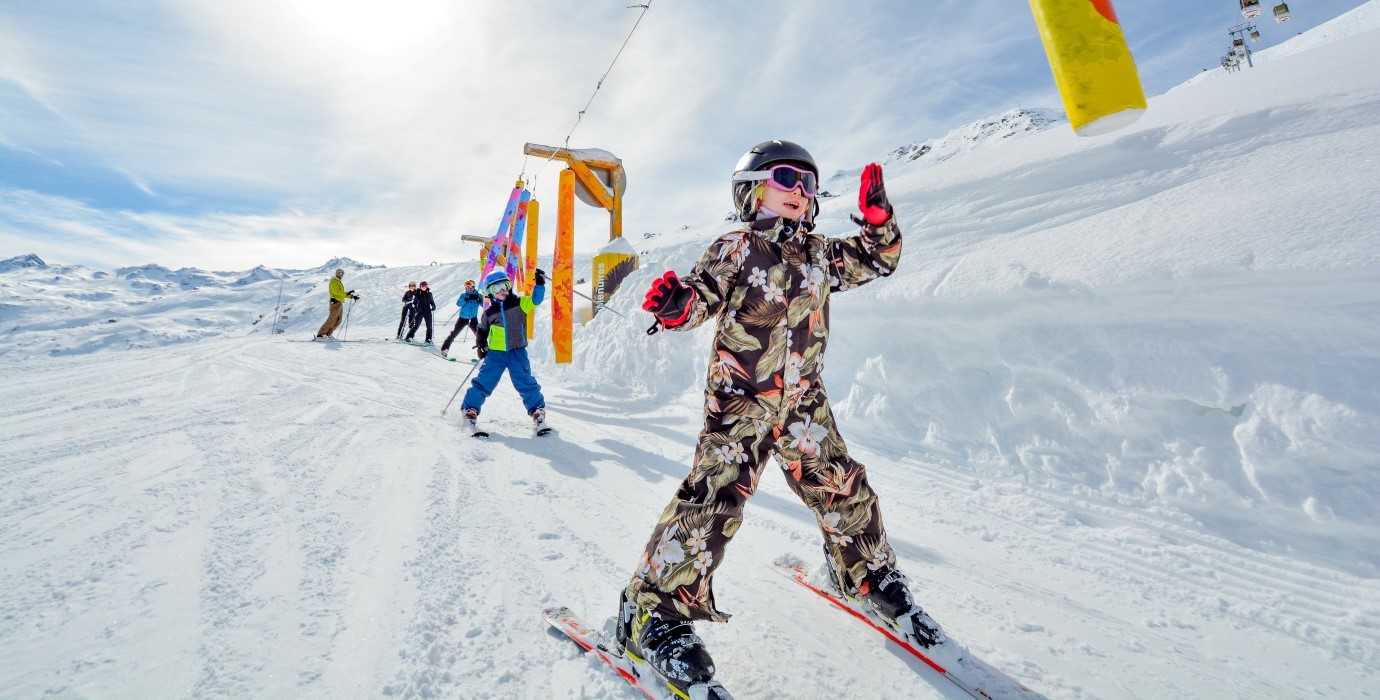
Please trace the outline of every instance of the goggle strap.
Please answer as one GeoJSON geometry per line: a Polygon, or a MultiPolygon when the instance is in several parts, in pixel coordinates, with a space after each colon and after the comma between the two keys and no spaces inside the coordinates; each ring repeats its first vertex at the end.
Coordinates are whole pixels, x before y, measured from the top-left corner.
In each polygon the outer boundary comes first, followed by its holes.
{"type": "Polygon", "coordinates": [[[733,181],[742,182],[761,182],[771,179],[772,175],[770,171],[738,171],[733,174],[733,181]]]}

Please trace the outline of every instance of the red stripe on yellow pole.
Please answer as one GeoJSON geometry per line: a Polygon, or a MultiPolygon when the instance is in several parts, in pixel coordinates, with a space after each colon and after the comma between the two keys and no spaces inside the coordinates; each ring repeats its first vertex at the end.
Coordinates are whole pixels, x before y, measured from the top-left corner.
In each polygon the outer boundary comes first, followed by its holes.
{"type": "MultiPolygon", "coordinates": [[[[534,274],[537,263],[539,211],[539,202],[534,199],[529,202],[527,215],[526,246],[526,268],[525,283],[526,289],[522,291],[526,295],[530,295],[534,286],[534,274]]],[[[528,313],[527,332],[527,338],[530,340],[534,338],[535,328],[535,309],[528,313]]]]}
{"type": "Polygon", "coordinates": [[[1146,101],[1136,68],[1110,0],[1029,0],[1051,68],[1073,128],[1080,136],[1094,136],[1117,130],[1135,121],[1146,110],[1146,101]]]}
{"type": "Polygon", "coordinates": [[[555,352],[555,360],[558,364],[571,363],[573,356],[573,315],[574,221],[575,173],[567,168],[560,173],[559,182],[556,239],[552,279],[553,291],[552,324],[552,339],[555,352]]]}

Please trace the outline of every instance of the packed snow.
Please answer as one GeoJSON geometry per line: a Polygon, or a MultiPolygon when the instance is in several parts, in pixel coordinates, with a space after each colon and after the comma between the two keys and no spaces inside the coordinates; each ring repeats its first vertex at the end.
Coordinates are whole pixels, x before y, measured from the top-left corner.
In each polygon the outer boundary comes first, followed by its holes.
{"type": "MultiPolygon", "coordinates": [[[[1279,48],[1273,61],[1157,95],[1138,124],[1105,138],[1080,139],[1046,110],[1018,110],[878,155],[906,237],[901,269],[892,277],[835,297],[826,375],[843,434],[881,496],[888,532],[919,601],[956,639],[1050,698],[1380,697],[1380,226],[1380,77],[1352,67],[1380,63],[1380,3],[1374,1],[1279,48]]],[[[685,272],[725,222],[707,221],[637,242],[643,263],[608,309],[577,330],[573,365],[554,364],[548,304],[540,308],[532,358],[558,434],[538,439],[506,382],[486,405],[487,443],[465,437],[447,403],[470,369],[471,340],[456,343],[461,362],[445,363],[430,349],[392,343],[406,283],[427,280],[437,295],[436,340],[444,338],[462,281],[478,276],[475,262],[386,269],[338,259],[312,270],[174,271],[153,265],[105,272],[20,256],[0,263],[0,558],[0,695],[8,697],[450,697],[633,698],[636,692],[544,626],[541,608],[561,603],[597,622],[611,613],[658,515],[687,471],[700,419],[710,329],[648,337],[639,292],[666,268],[685,272]],[[343,343],[305,343],[324,319],[326,278],[338,266],[357,295],[343,343]]],[[[821,539],[807,509],[769,472],[717,577],[718,602],[735,620],[701,627],[726,686],[739,697],[960,698],[883,639],[769,570],[781,553],[818,562],[821,539]]],[[[848,234],[861,164],[829,164],[821,231],[848,234]]]]}

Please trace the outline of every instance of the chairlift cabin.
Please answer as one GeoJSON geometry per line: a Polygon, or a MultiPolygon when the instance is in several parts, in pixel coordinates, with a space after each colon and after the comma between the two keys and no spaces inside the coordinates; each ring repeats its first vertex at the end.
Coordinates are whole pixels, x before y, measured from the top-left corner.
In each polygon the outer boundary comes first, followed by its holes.
{"type": "Polygon", "coordinates": [[[1287,3],[1281,3],[1273,8],[1273,12],[1276,23],[1284,23],[1290,20],[1291,18],[1287,3]]]}
{"type": "Polygon", "coordinates": [[[1245,47],[1245,43],[1244,39],[1237,37],[1239,38],[1234,38],[1232,44],[1234,52],[1240,52],[1244,51],[1245,47]]]}
{"type": "Polygon", "coordinates": [[[1260,0],[1240,0],[1240,4],[1242,15],[1247,20],[1257,17],[1261,14],[1260,0]]]}
{"type": "Polygon", "coordinates": [[[1261,39],[1260,34],[1258,30],[1252,30],[1249,35],[1253,43],[1259,43],[1261,39]]]}

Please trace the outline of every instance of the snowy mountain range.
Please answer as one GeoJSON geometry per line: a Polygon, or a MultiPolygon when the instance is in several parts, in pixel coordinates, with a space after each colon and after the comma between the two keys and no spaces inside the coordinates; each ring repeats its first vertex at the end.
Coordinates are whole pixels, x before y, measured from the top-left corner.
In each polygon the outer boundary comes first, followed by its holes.
{"type": "Polygon", "coordinates": [[[192,268],[173,270],[155,264],[104,271],[79,266],[49,265],[36,255],[29,254],[0,261],[0,322],[7,332],[0,344],[0,358],[9,353],[63,355],[84,354],[101,350],[141,348],[258,332],[262,323],[273,327],[275,308],[282,319],[292,317],[296,298],[325,283],[338,267],[353,272],[382,269],[346,258],[335,258],[316,268],[304,270],[276,269],[260,266],[248,271],[216,272],[192,268]]]}
{"type": "MultiPolygon", "coordinates": [[[[1380,62],[1380,0],[1281,46],[1277,58],[1237,74],[1202,78],[1153,99],[1143,120],[1111,136],[1081,140],[1047,111],[1015,110],[885,154],[887,188],[906,236],[897,273],[833,298],[825,381],[841,431],[881,500],[889,536],[919,601],[953,637],[1050,698],[1375,698],[1380,684],[1380,218],[1380,82],[1372,71],[1336,69],[1380,62]]],[[[531,354],[558,435],[536,439],[509,384],[499,386],[480,419],[496,436],[484,444],[461,433],[450,401],[470,370],[471,340],[457,340],[455,364],[428,349],[391,342],[407,282],[427,280],[436,293],[438,340],[464,280],[477,277],[477,262],[383,269],[341,258],[312,269],[221,272],[148,266],[103,272],[21,256],[0,262],[0,591],[0,693],[20,697],[635,697],[625,684],[544,628],[542,607],[569,604],[593,623],[612,613],[655,521],[687,472],[701,422],[711,328],[648,337],[639,293],[666,269],[687,272],[725,222],[709,220],[636,242],[643,261],[607,310],[575,331],[575,362],[555,364],[548,304],[538,308],[531,354]],[[305,342],[325,317],[326,278],[338,266],[361,299],[349,312],[349,343],[305,342]]],[[[729,625],[700,625],[724,683],[739,697],[957,697],[951,688],[840,613],[790,587],[766,565],[782,553],[817,562],[822,539],[811,515],[768,466],[714,586],[729,625]]],[[[851,234],[857,168],[831,178],[818,229],[831,237],[851,234]]]]}

